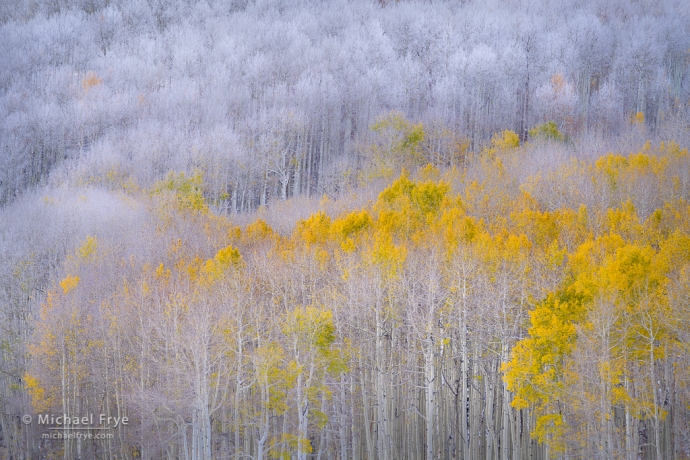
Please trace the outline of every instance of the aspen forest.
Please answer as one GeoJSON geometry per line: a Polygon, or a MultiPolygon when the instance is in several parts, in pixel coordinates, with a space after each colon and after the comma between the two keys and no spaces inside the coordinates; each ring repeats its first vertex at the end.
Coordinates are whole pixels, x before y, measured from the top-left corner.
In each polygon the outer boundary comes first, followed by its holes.
{"type": "Polygon", "coordinates": [[[690,8],[684,0],[331,0],[1,0],[0,5],[0,460],[577,460],[690,460],[690,8]]]}

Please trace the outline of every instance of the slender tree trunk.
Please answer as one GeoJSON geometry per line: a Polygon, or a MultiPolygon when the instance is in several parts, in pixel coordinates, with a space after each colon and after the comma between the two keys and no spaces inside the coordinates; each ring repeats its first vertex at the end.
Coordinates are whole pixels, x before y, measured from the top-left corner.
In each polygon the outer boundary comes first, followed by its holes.
{"type": "Polygon", "coordinates": [[[430,460],[435,458],[434,445],[434,426],[436,418],[435,383],[436,369],[434,361],[433,344],[432,339],[427,339],[429,343],[422,344],[425,348],[424,353],[425,365],[424,369],[425,391],[426,398],[425,403],[426,421],[425,419],[426,443],[426,459],[430,460]]]}

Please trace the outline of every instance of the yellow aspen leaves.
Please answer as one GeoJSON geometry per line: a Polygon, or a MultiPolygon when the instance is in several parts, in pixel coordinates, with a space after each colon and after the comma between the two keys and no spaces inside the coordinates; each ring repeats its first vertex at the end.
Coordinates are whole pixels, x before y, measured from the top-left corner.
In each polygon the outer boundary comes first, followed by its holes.
{"type": "Polygon", "coordinates": [[[171,273],[170,269],[166,269],[162,261],[156,269],[155,273],[156,275],[159,279],[168,280],[170,279],[171,273]]]}
{"type": "Polygon", "coordinates": [[[512,217],[517,226],[517,231],[525,234],[540,247],[547,246],[558,238],[560,232],[559,223],[563,220],[559,219],[560,215],[556,213],[541,212],[529,209],[519,213],[515,213],[512,217]]]}
{"type": "Polygon", "coordinates": [[[64,294],[67,294],[73,290],[78,286],[80,278],[76,276],[69,275],[62,280],[61,280],[59,284],[62,289],[64,294]]]}
{"type": "Polygon", "coordinates": [[[92,88],[101,84],[103,80],[94,72],[90,70],[82,80],[81,84],[85,94],[89,92],[92,88]]]}
{"type": "Polygon", "coordinates": [[[372,163],[363,174],[363,181],[367,182],[376,178],[388,178],[401,169],[414,167],[423,164],[425,160],[423,146],[426,136],[422,123],[413,123],[406,119],[402,113],[392,112],[377,121],[370,129],[378,136],[374,143],[370,146],[372,163]]]}
{"type": "Polygon", "coordinates": [[[24,373],[24,381],[33,406],[38,412],[49,410],[52,402],[46,399],[46,395],[45,388],[40,385],[39,379],[27,373],[24,373]]]}
{"type": "Polygon", "coordinates": [[[438,168],[433,165],[434,164],[429,163],[418,172],[418,177],[421,182],[437,182],[441,179],[441,174],[438,168]]]}
{"type": "Polygon", "coordinates": [[[577,334],[576,325],[586,318],[585,302],[586,298],[570,289],[564,289],[556,293],[551,294],[530,313],[530,321],[529,336],[516,344],[512,351],[510,361],[503,363],[504,379],[509,390],[515,393],[512,405],[518,409],[531,407],[536,410],[537,424],[533,435],[541,442],[548,442],[557,452],[563,449],[562,439],[564,424],[563,419],[558,407],[558,401],[566,396],[563,375],[567,356],[571,353],[576,343],[577,334]]]}
{"type": "Polygon", "coordinates": [[[202,173],[197,171],[193,175],[188,176],[183,172],[179,174],[169,173],[166,179],[155,184],[152,194],[160,194],[165,191],[172,192],[176,197],[178,208],[182,211],[188,212],[192,211],[203,214],[208,213],[208,205],[203,193],[203,178],[202,173]]]}
{"type": "Polygon", "coordinates": [[[563,141],[565,136],[560,132],[556,123],[552,121],[536,126],[528,131],[530,138],[535,139],[543,139],[548,140],[563,141]]]}
{"type": "Polygon", "coordinates": [[[495,156],[497,153],[511,150],[520,146],[520,139],[518,134],[511,130],[504,130],[504,131],[494,134],[491,141],[491,145],[487,151],[487,154],[491,157],[495,156]]]}
{"type": "Polygon", "coordinates": [[[481,224],[471,217],[466,215],[464,211],[459,206],[444,210],[440,223],[448,255],[452,255],[461,244],[466,244],[472,241],[482,230],[481,224]]]}
{"type": "Polygon", "coordinates": [[[424,232],[442,216],[442,209],[451,187],[443,181],[437,182],[430,181],[424,182],[415,182],[410,179],[408,173],[403,171],[402,175],[380,194],[373,209],[378,213],[376,225],[381,231],[390,235],[419,240],[424,232]]]}
{"type": "Polygon", "coordinates": [[[393,278],[399,274],[404,265],[407,254],[406,248],[401,245],[395,245],[389,235],[383,233],[376,236],[371,255],[371,260],[374,264],[378,265],[383,269],[383,273],[388,277],[393,278]]]}
{"type": "Polygon", "coordinates": [[[295,234],[306,243],[307,246],[325,243],[329,236],[331,221],[330,217],[322,211],[319,211],[308,218],[297,223],[296,227],[295,234]]]}
{"type": "Polygon", "coordinates": [[[231,246],[229,246],[218,251],[214,257],[214,261],[222,268],[220,269],[226,269],[232,265],[237,266],[242,262],[242,259],[238,249],[231,246]]]}
{"type": "Polygon", "coordinates": [[[369,212],[365,210],[358,212],[352,212],[334,221],[331,227],[331,233],[337,238],[349,238],[367,229],[373,224],[373,220],[369,212]]]}
{"type": "Polygon", "coordinates": [[[335,220],[331,227],[331,235],[340,245],[342,250],[346,252],[354,252],[358,241],[361,240],[361,234],[373,226],[373,219],[368,211],[365,210],[360,212],[353,212],[335,220]]]}
{"type": "Polygon", "coordinates": [[[82,246],[78,248],[77,253],[80,260],[86,260],[96,252],[97,246],[97,241],[95,237],[88,236],[86,240],[82,246]]]}
{"type": "Polygon", "coordinates": [[[275,241],[278,237],[274,230],[262,219],[256,219],[254,222],[247,226],[242,234],[241,239],[244,244],[251,245],[255,245],[261,242],[271,241],[275,241]]]}
{"type": "Polygon", "coordinates": [[[283,333],[291,339],[296,347],[315,348],[321,353],[328,351],[335,338],[335,329],[332,312],[328,310],[324,310],[311,306],[297,308],[286,316],[283,328],[283,333]]]}
{"type": "Polygon", "coordinates": [[[432,181],[428,181],[417,184],[418,185],[411,190],[411,201],[417,206],[421,213],[425,216],[438,213],[440,206],[450,189],[449,185],[442,181],[437,183],[432,181]]]}

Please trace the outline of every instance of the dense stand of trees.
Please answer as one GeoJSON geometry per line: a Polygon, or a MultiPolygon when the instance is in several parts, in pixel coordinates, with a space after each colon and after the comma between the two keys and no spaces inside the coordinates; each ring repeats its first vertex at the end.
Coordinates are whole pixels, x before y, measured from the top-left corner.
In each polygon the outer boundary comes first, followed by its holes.
{"type": "Polygon", "coordinates": [[[557,2],[505,1],[421,2],[236,0],[230,1],[127,0],[5,1],[0,5],[0,180],[0,203],[10,202],[28,186],[47,183],[49,173],[66,160],[83,185],[110,173],[149,187],[171,170],[203,170],[214,207],[233,212],[249,211],[275,198],[326,193],[337,196],[369,163],[361,148],[372,143],[369,128],[381,115],[395,110],[432,128],[426,134],[435,155],[427,161],[450,165],[467,149],[477,153],[497,130],[512,129],[524,140],[532,126],[552,119],[570,136],[617,133],[639,112],[654,130],[665,124],[688,123],[690,16],[683,0],[557,2]]]}
{"type": "MultiPolygon", "coordinates": [[[[366,205],[321,199],[320,209],[281,235],[260,218],[241,226],[211,211],[201,175],[173,174],[146,190],[106,191],[101,188],[63,188],[27,196],[2,210],[2,357],[0,421],[5,444],[15,458],[255,458],[462,459],[557,458],[681,459],[690,455],[688,349],[690,282],[690,154],[674,143],[644,146],[636,153],[560,161],[529,174],[544,153],[554,154],[565,147],[554,139],[516,148],[518,134],[504,131],[466,169],[422,167],[413,179],[406,171],[366,205]],[[40,439],[45,427],[21,424],[20,414],[105,414],[131,421],[110,431],[113,439],[57,441],[40,439]]],[[[533,132],[560,134],[546,125],[533,132]]],[[[401,122],[400,129],[420,130],[401,122]]]]}
{"type": "Polygon", "coordinates": [[[690,188],[689,119],[690,14],[682,1],[499,2],[332,1],[7,0],[0,3],[0,429],[0,454],[14,458],[185,459],[433,459],[690,459],[690,336],[690,188]],[[43,440],[38,414],[103,414],[130,422],[111,428],[108,439],[43,440]]]}

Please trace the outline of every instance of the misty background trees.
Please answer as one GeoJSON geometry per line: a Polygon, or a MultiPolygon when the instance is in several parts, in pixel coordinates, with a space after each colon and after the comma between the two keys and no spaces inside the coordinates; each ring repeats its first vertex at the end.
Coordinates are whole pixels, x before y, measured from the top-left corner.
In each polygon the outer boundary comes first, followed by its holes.
{"type": "Polygon", "coordinates": [[[466,154],[456,141],[464,138],[468,151],[478,152],[497,130],[513,129],[524,141],[533,125],[552,120],[570,137],[619,134],[638,112],[651,130],[687,121],[690,21],[683,1],[570,3],[497,2],[251,1],[130,1],[3,2],[0,12],[1,62],[0,78],[1,154],[0,202],[8,203],[29,186],[49,183],[49,173],[62,164],[71,180],[83,183],[129,177],[146,188],[170,171],[203,171],[215,206],[228,212],[252,210],[274,198],[328,193],[333,196],[362,178],[356,173],[369,167],[370,125],[392,110],[436,128],[436,163],[466,154]]]}

